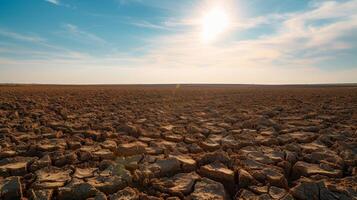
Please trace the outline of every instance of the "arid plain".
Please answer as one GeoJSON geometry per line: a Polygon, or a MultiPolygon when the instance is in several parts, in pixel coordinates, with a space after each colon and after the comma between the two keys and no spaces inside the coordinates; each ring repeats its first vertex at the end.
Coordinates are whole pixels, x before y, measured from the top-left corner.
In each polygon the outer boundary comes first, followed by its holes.
{"type": "Polygon", "coordinates": [[[135,86],[125,85],[81,86],[10,85],[0,86],[0,199],[11,200],[26,198],[35,200],[66,199],[154,200],[159,199],[173,200],[178,199],[216,200],[293,199],[357,199],[357,87],[353,85],[268,86],[240,85],[158,85],[135,86]]]}

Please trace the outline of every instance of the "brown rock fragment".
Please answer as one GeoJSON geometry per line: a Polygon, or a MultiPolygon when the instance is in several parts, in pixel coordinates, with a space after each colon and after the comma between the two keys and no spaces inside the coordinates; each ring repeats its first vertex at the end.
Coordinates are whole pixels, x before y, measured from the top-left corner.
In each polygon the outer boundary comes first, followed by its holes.
{"type": "Polygon", "coordinates": [[[223,183],[221,184],[229,185],[231,186],[235,184],[234,179],[234,171],[233,171],[228,168],[223,164],[219,162],[215,162],[210,164],[202,166],[199,170],[199,172],[201,175],[211,179],[223,183]]]}
{"type": "Polygon", "coordinates": [[[118,145],[117,153],[120,155],[126,156],[130,156],[144,153],[147,146],[145,143],[139,142],[132,142],[134,143],[130,143],[122,144],[118,145]]]}
{"type": "Polygon", "coordinates": [[[67,187],[59,188],[58,191],[57,199],[60,200],[85,200],[88,198],[95,196],[98,192],[93,186],[88,183],[86,183],[82,182],[82,183],[73,184],[73,185],[67,187]]]}
{"type": "Polygon", "coordinates": [[[77,178],[82,179],[92,177],[94,176],[94,172],[97,171],[97,168],[76,168],[75,173],[73,175],[74,178],[77,178]]]}
{"type": "Polygon", "coordinates": [[[99,177],[95,177],[88,179],[88,183],[93,186],[97,189],[106,194],[112,194],[123,188],[127,186],[127,185],[126,181],[121,178],[117,176],[103,177],[105,176],[97,176],[99,177]]]}
{"type": "Polygon", "coordinates": [[[20,177],[14,176],[13,177],[9,177],[5,179],[0,181],[0,198],[4,200],[13,200],[20,199],[23,197],[22,190],[22,186],[20,181],[20,177]]]}
{"type": "Polygon", "coordinates": [[[159,167],[159,176],[163,176],[170,175],[174,174],[180,171],[181,169],[179,160],[175,158],[168,158],[166,159],[161,159],[156,161],[154,165],[159,167]]]}
{"type": "Polygon", "coordinates": [[[180,173],[170,178],[165,178],[158,180],[154,180],[152,184],[154,185],[152,186],[163,192],[182,197],[182,198],[190,193],[193,189],[193,187],[195,183],[199,178],[199,176],[194,172],[190,172],[192,173],[180,173]]]}
{"type": "Polygon", "coordinates": [[[98,141],[102,139],[102,134],[99,132],[92,130],[86,130],[88,131],[84,131],[83,134],[85,137],[90,138],[96,141],[98,141]]]}
{"type": "Polygon", "coordinates": [[[206,140],[201,142],[200,145],[204,150],[209,151],[214,151],[219,149],[220,148],[220,144],[212,140],[208,139],[206,140]]]}
{"type": "Polygon", "coordinates": [[[0,174],[3,176],[22,176],[26,174],[27,172],[27,167],[28,163],[26,162],[15,162],[13,163],[8,163],[0,166],[0,174]]]}
{"type": "Polygon", "coordinates": [[[30,193],[30,199],[33,200],[51,200],[53,195],[53,189],[34,190],[32,188],[29,193],[30,193]]]}
{"type": "Polygon", "coordinates": [[[139,196],[138,191],[130,187],[123,188],[125,189],[120,190],[114,194],[109,197],[110,200],[139,200],[139,196]]]}
{"type": "Polygon", "coordinates": [[[119,126],[118,126],[117,130],[120,131],[128,133],[129,135],[135,137],[139,137],[141,135],[142,131],[139,127],[133,126],[135,125],[130,124],[126,123],[128,124],[123,124],[119,126]]]}
{"type": "Polygon", "coordinates": [[[186,172],[190,172],[196,170],[197,165],[196,161],[189,156],[187,155],[170,155],[170,157],[173,157],[177,159],[181,164],[181,166],[182,170],[186,172]]]}
{"type": "Polygon", "coordinates": [[[102,148],[112,150],[110,151],[115,151],[117,148],[117,143],[113,140],[106,140],[102,143],[101,144],[102,148]]]}
{"type": "Polygon", "coordinates": [[[285,189],[280,188],[273,186],[272,185],[269,189],[269,195],[274,199],[280,199],[286,195],[287,193],[285,189]]]}
{"type": "Polygon", "coordinates": [[[310,176],[318,174],[330,177],[335,177],[335,178],[343,176],[341,170],[332,169],[328,170],[322,168],[317,164],[312,164],[301,161],[299,161],[293,166],[292,170],[293,176],[294,178],[298,178],[301,176],[309,177],[310,176]]]}
{"type": "Polygon", "coordinates": [[[256,184],[256,181],[253,176],[250,175],[246,170],[242,169],[240,169],[238,173],[238,179],[239,187],[244,188],[246,188],[254,184],[255,182],[256,184]]]}
{"type": "Polygon", "coordinates": [[[66,170],[54,167],[47,167],[49,168],[44,168],[35,172],[37,177],[36,181],[33,186],[34,189],[49,189],[61,187],[71,180],[71,175],[70,177],[71,170],[66,170]]]}
{"type": "Polygon", "coordinates": [[[223,185],[220,183],[206,178],[202,178],[202,180],[198,181],[195,185],[193,193],[190,194],[190,198],[193,200],[201,200],[205,199],[220,200],[226,200],[228,199],[228,195],[225,190],[223,185]]]}
{"type": "Polygon", "coordinates": [[[45,167],[49,167],[51,164],[51,160],[49,155],[46,155],[41,158],[42,159],[36,160],[32,165],[31,163],[30,170],[30,171],[34,172],[35,171],[45,167]]]}

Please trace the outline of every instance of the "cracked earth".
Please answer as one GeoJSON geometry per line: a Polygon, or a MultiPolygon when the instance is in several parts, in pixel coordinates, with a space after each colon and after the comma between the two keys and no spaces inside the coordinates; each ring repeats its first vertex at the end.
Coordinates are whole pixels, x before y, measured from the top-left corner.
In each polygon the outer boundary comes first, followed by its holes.
{"type": "Polygon", "coordinates": [[[9,200],[22,199],[45,200],[55,199],[138,200],[177,200],[181,199],[204,200],[235,200],[276,199],[321,200],[357,199],[357,87],[307,86],[259,86],[185,85],[178,87],[167,85],[153,86],[0,86],[0,199],[9,200]]]}

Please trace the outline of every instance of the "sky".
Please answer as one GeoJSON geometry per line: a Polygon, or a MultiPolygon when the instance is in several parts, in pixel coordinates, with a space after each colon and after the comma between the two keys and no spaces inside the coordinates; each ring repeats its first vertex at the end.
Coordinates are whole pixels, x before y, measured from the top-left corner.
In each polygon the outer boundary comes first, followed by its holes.
{"type": "Polygon", "coordinates": [[[283,84],[342,83],[357,83],[357,0],[284,0],[109,0],[0,0],[0,83],[96,84],[145,84],[178,83],[283,84]]]}

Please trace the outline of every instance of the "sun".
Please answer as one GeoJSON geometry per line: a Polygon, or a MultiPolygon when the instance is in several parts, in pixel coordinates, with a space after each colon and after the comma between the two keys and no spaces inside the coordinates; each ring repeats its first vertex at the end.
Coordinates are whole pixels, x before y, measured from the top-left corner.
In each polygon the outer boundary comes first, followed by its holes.
{"type": "Polygon", "coordinates": [[[221,34],[227,30],[229,26],[229,18],[227,13],[224,9],[217,7],[206,12],[202,18],[201,24],[202,28],[201,36],[203,41],[206,42],[210,42],[216,39],[221,34]]]}

